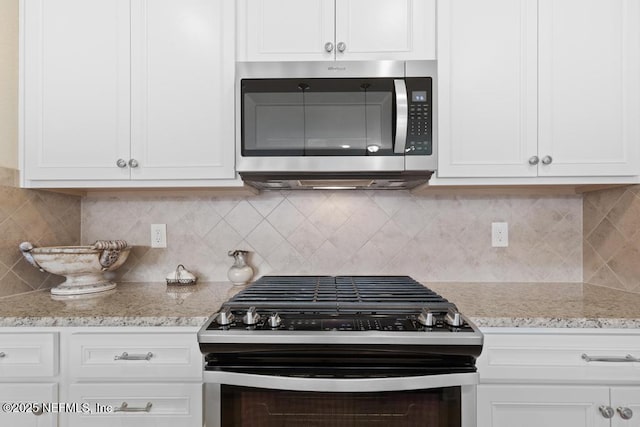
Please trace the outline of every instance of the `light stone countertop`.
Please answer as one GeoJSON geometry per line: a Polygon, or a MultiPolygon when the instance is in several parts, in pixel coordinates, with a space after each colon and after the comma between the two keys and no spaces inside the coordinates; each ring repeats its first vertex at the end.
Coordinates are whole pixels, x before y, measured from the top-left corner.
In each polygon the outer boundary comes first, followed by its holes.
{"type": "MultiPolygon", "coordinates": [[[[189,286],[168,286],[163,283],[121,283],[115,290],[89,297],[54,300],[48,291],[41,291],[10,297],[0,298],[0,326],[201,326],[218,309],[221,304],[243,288],[226,282],[210,282],[189,286]]],[[[588,328],[640,328],[640,294],[629,293],[580,283],[490,283],[428,282],[427,286],[456,304],[461,312],[481,327],[588,328]]]]}
{"type": "Polygon", "coordinates": [[[564,328],[640,328],[640,294],[632,293],[581,283],[438,283],[430,282],[427,286],[457,305],[460,312],[468,317],[479,327],[564,328]]]}

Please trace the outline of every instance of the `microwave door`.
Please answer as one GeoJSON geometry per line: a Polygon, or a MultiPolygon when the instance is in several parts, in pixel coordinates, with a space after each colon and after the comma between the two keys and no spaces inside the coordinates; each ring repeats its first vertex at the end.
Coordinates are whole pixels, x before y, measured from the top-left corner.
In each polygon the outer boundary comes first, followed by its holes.
{"type": "Polygon", "coordinates": [[[404,154],[406,144],[408,121],[408,101],[407,90],[405,82],[403,79],[395,79],[394,82],[395,106],[396,113],[395,118],[394,153],[397,154],[404,154]]]}

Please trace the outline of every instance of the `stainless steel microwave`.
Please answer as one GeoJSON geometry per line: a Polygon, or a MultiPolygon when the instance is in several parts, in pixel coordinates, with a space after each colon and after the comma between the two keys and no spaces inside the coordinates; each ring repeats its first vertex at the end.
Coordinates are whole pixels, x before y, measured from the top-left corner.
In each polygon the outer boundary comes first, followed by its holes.
{"type": "Polygon", "coordinates": [[[437,140],[437,124],[436,61],[365,61],[361,62],[315,62],[237,63],[236,89],[237,145],[236,167],[245,182],[261,188],[311,188],[342,184],[347,187],[378,188],[410,188],[425,182],[436,168],[437,140]]]}

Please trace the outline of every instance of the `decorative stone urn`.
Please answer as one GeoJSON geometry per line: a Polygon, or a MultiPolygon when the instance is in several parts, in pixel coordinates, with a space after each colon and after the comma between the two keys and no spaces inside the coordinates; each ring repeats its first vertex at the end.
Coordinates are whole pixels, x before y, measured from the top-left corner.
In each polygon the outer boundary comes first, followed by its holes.
{"type": "Polygon", "coordinates": [[[42,271],[66,277],[66,281],[50,290],[52,295],[77,295],[108,291],[116,287],[116,283],[107,280],[103,273],[115,270],[125,262],[131,249],[124,240],[114,241],[96,241],[92,246],[69,246],[35,247],[29,242],[24,242],[19,245],[20,250],[27,261],[42,271]]]}

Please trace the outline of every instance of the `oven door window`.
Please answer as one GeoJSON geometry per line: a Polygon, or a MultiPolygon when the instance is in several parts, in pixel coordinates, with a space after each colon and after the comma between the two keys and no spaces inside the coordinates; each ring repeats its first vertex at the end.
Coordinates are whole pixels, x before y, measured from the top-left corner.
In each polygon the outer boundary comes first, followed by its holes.
{"type": "Polygon", "coordinates": [[[451,387],[423,390],[365,393],[328,393],[272,390],[222,385],[221,390],[221,426],[226,427],[268,427],[301,426],[326,427],[383,426],[406,427],[461,427],[461,387],[451,387]]]}
{"type": "Polygon", "coordinates": [[[392,155],[395,124],[394,88],[393,79],[243,79],[242,84],[242,156],[369,156],[392,155]]]}

